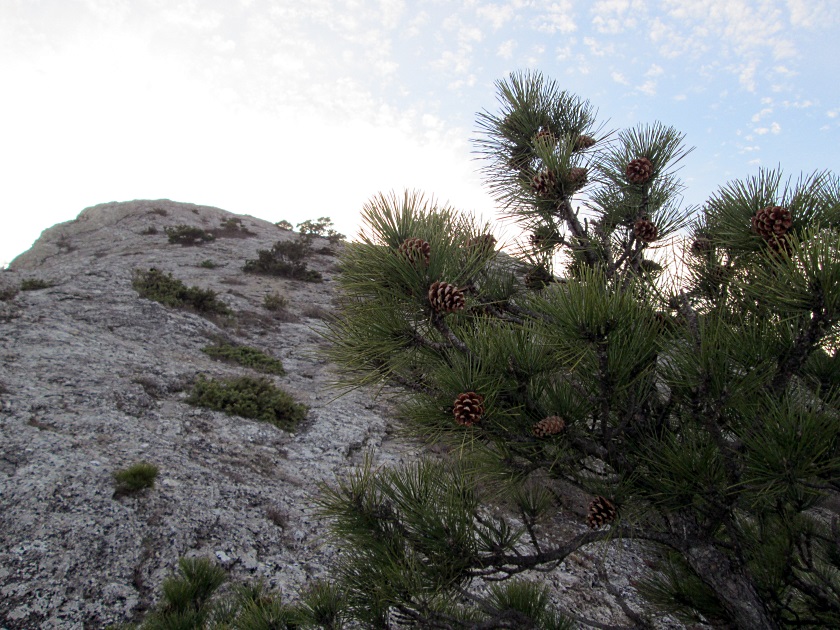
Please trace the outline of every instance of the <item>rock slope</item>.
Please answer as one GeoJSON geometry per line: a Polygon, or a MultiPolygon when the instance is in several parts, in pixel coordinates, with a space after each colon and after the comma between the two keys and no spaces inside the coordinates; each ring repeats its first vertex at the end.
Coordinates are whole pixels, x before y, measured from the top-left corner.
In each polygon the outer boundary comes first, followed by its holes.
{"type": "MultiPolygon", "coordinates": [[[[319,483],[331,481],[359,463],[367,450],[375,448],[377,463],[391,464],[415,459],[421,446],[398,436],[386,402],[374,400],[371,392],[355,391],[336,399],[334,370],[319,354],[324,315],[331,311],[336,258],[324,252],[307,262],[326,279],[320,284],[242,273],[243,263],[276,242],[296,237],[268,222],[207,207],[162,200],[104,204],[85,209],[76,220],[47,229],[35,245],[0,274],[0,364],[0,628],[95,628],[138,618],[159,596],[159,586],[183,555],[213,556],[236,575],[260,577],[292,596],[307,581],[326,574],[333,552],[314,508],[319,483]],[[212,359],[200,350],[220,338],[255,347],[282,360],[287,374],[270,378],[310,408],[307,420],[291,434],[268,424],[186,405],[187,390],[197,376],[224,377],[258,373],[212,359]],[[233,319],[209,318],[140,298],[131,283],[133,270],[152,267],[169,272],[186,284],[214,290],[235,313],[233,319]],[[248,230],[192,248],[169,244],[163,228],[187,224],[209,230],[235,218],[248,230]],[[141,460],[156,464],[160,471],[155,487],[134,495],[115,495],[113,472],[141,460]],[[277,292],[288,304],[278,315],[263,308],[264,297],[277,292]],[[50,287],[10,294],[26,280],[44,280],[50,287]]],[[[579,554],[548,578],[575,608],[603,622],[623,619],[617,604],[597,587],[597,566],[607,555],[579,554]]],[[[640,558],[629,549],[608,559],[631,577],[640,558]]],[[[573,508],[584,510],[584,497],[573,508]]]]}

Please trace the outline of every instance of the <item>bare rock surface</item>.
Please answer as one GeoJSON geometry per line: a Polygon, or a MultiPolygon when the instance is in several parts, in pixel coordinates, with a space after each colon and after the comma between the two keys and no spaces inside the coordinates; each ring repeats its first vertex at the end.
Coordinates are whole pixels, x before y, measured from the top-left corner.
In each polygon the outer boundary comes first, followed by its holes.
{"type": "MultiPolygon", "coordinates": [[[[318,284],[244,273],[243,264],[260,250],[297,236],[266,221],[209,207],[162,200],[104,204],[85,209],[76,220],[51,227],[0,276],[0,292],[36,278],[52,285],[0,301],[0,628],[95,628],[138,618],[159,596],[159,586],[183,555],[213,556],[237,577],[260,577],[290,597],[309,580],[327,575],[334,549],[325,538],[327,529],[314,510],[320,483],[333,481],[361,462],[365,452],[374,448],[377,465],[413,461],[423,450],[422,445],[402,437],[387,403],[360,389],[336,398],[334,368],[321,357],[323,317],[332,310],[336,258],[326,253],[314,255],[307,263],[326,278],[318,284]],[[260,373],[212,359],[200,350],[220,338],[255,347],[282,360],[287,374],[270,378],[311,410],[293,434],[264,423],[187,405],[187,389],[200,373],[214,378],[260,373]],[[138,297],[131,283],[134,269],[168,271],[188,285],[214,290],[235,315],[232,319],[208,318],[138,297]],[[168,243],[164,227],[186,224],[213,230],[229,219],[239,219],[248,232],[190,248],[168,243]],[[115,495],[113,473],[140,460],[156,464],[160,471],[155,487],[134,495],[115,495]],[[289,304],[281,317],[263,308],[264,297],[277,292],[289,304]],[[199,266],[209,259],[216,267],[199,266]]],[[[598,585],[601,564],[634,602],[630,581],[645,571],[638,548],[628,546],[577,554],[546,577],[574,611],[603,623],[628,623],[616,601],[598,585]]],[[[581,527],[587,497],[568,497],[569,514],[555,524],[559,532],[581,527]]],[[[316,240],[315,250],[329,246],[326,240],[316,240]]]]}

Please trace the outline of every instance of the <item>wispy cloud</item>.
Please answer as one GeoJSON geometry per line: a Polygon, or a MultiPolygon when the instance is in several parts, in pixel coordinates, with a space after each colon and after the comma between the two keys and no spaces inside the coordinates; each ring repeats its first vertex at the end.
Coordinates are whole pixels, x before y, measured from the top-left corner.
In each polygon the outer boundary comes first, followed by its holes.
{"type": "Polygon", "coordinates": [[[535,22],[538,30],[549,33],[571,33],[577,30],[577,25],[574,18],[574,3],[570,0],[561,0],[547,6],[543,12],[537,16],[535,22]]]}
{"type": "Polygon", "coordinates": [[[476,7],[476,13],[479,18],[489,21],[494,30],[498,30],[508,24],[514,16],[514,7],[510,5],[487,4],[476,7]]]}

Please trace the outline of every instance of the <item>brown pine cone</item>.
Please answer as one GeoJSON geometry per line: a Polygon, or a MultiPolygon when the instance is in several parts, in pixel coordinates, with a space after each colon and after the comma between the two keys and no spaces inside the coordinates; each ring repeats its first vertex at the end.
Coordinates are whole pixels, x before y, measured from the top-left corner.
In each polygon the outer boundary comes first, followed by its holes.
{"type": "Polygon", "coordinates": [[[533,176],[531,184],[532,189],[540,196],[546,197],[550,195],[556,186],[556,176],[551,170],[544,170],[533,176]]]}
{"type": "Polygon", "coordinates": [[[430,263],[430,244],[419,238],[407,238],[399,247],[399,251],[408,258],[410,263],[415,264],[421,260],[427,265],[430,263]]]}
{"type": "Polygon", "coordinates": [[[541,290],[548,284],[553,281],[553,276],[548,270],[542,267],[532,267],[527,273],[525,277],[524,282],[527,288],[533,290],[541,290]]]}
{"type": "Polygon", "coordinates": [[[691,253],[697,257],[703,256],[711,252],[713,248],[712,242],[708,235],[702,233],[698,233],[691,246],[691,253]]]}
{"type": "Polygon", "coordinates": [[[580,151],[589,148],[595,144],[596,140],[592,137],[588,135],[579,135],[575,141],[574,147],[574,151],[580,151]]]}
{"type": "Polygon", "coordinates": [[[646,219],[642,218],[637,220],[634,224],[634,233],[637,238],[642,241],[648,243],[656,240],[658,235],[658,229],[653,223],[646,219]]]}
{"type": "Polygon", "coordinates": [[[428,298],[434,311],[449,313],[461,310],[465,307],[465,298],[462,290],[448,283],[436,281],[430,287],[428,293],[428,298]]]}
{"type": "Polygon", "coordinates": [[[653,173],[653,164],[648,158],[643,157],[632,160],[626,167],[626,176],[629,181],[634,184],[642,184],[648,181],[651,177],[653,173]]]}
{"type": "Polygon", "coordinates": [[[578,167],[572,167],[565,175],[563,179],[565,185],[572,190],[577,190],[583,187],[587,183],[588,177],[588,172],[586,168],[578,167]]]}
{"type": "Polygon", "coordinates": [[[556,144],[556,138],[548,127],[542,127],[534,137],[535,142],[542,141],[551,144],[556,144]]]}
{"type": "Polygon", "coordinates": [[[792,225],[792,216],[789,210],[780,206],[769,206],[757,211],[751,218],[751,222],[753,230],[765,239],[772,239],[776,237],[783,237],[788,231],[792,225]]]}
{"type": "Polygon", "coordinates": [[[617,514],[616,509],[612,502],[602,496],[597,496],[594,500],[590,502],[587,520],[589,527],[594,529],[611,522],[615,519],[617,514]]]}
{"type": "Polygon", "coordinates": [[[468,239],[463,246],[472,253],[474,251],[478,251],[484,254],[488,254],[494,251],[497,240],[495,238],[492,234],[487,233],[468,239]]]}
{"type": "Polygon", "coordinates": [[[456,422],[461,425],[469,427],[479,422],[485,410],[483,396],[474,392],[466,392],[458,395],[453,404],[453,412],[456,422]]]}
{"type": "Polygon", "coordinates": [[[533,425],[532,430],[533,433],[536,437],[541,438],[560,433],[564,430],[565,426],[564,420],[558,416],[548,416],[533,425]]]}

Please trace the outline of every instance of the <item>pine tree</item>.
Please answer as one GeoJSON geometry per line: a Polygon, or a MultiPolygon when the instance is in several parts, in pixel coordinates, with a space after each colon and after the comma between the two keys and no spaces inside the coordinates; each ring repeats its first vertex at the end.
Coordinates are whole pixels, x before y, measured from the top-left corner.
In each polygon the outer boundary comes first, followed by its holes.
{"type": "MultiPolygon", "coordinates": [[[[486,159],[485,176],[494,197],[523,230],[512,257],[500,251],[488,227],[416,193],[375,197],[364,209],[361,240],[348,246],[342,262],[340,315],[331,323],[332,357],[344,367],[345,384],[399,384],[401,414],[418,435],[456,447],[458,462],[423,462],[397,470],[364,470],[327,491],[323,504],[345,546],[339,577],[356,617],[372,627],[488,628],[568,627],[562,602],[550,602],[535,570],[552,567],[582,547],[628,539],[644,541],[658,565],[640,587],[652,613],[673,613],[686,622],[757,629],[787,626],[840,627],[840,533],[837,504],[840,482],[840,179],[824,171],[789,180],[773,169],[720,187],[702,208],[684,208],[676,169],[687,152],[680,132],[658,123],[610,133],[599,126],[592,106],[536,73],[518,73],[498,83],[500,111],[479,113],[477,147],[486,159]],[[547,540],[544,519],[556,511],[559,483],[574,485],[592,499],[580,533],[558,545],[547,540]],[[483,506],[507,504],[515,518],[501,516],[483,506]],[[479,580],[496,580],[492,590],[471,589],[479,580]]],[[[644,625],[647,613],[625,609],[634,624],[644,625]]]]}

